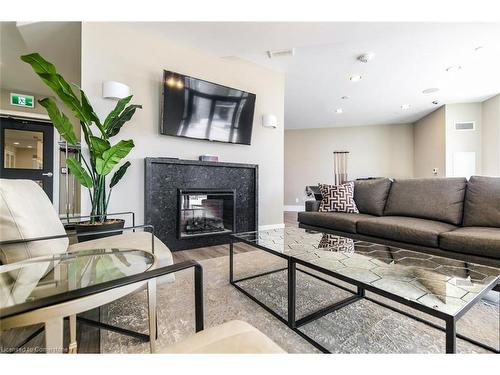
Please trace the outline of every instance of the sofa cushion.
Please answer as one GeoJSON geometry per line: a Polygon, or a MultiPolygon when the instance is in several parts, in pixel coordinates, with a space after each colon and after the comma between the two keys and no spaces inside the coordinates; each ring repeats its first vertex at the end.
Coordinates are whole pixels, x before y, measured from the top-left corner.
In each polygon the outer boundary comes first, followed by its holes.
{"type": "Polygon", "coordinates": [[[464,207],[464,213],[463,226],[476,226],[495,227],[500,228],[500,177],[472,176],[467,184],[467,188],[464,207]]]}
{"type": "Polygon", "coordinates": [[[363,180],[358,180],[354,182],[354,199],[360,213],[363,213],[378,216],[383,216],[386,203],[391,185],[391,180],[387,178],[363,180]]]}
{"type": "Polygon", "coordinates": [[[359,212],[356,206],[356,204],[353,198],[354,194],[354,182],[349,182],[347,183],[339,185],[318,184],[322,195],[322,200],[319,209],[320,212],[334,212],[355,213],[359,212]]]}
{"type": "MultiPolygon", "coordinates": [[[[0,236],[2,241],[62,235],[66,234],[64,227],[47,195],[38,184],[30,180],[0,179],[0,236]]],[[[31,258],[49,255],[54,255],[66,252],[69,240],[66,238],[48,240],[6,245],[0,246],[0,262],[4,264],[21,261],[31,258]]]]}
{"type": "Polygon", "coordinates": [[[429,178],[427,179],[414,179],[394,180],[392,183],[387,203],[384,211],[384,215],[391,216],[406,216],[440,221],[456,225],[460,225],[462,221],[463,209],[463,205],[466,187],[466,178],[429,178]]]}
{"type": "Polygon", "coordinates": [[[326,228],[333,230],[352,233],[356,233],[356,224],[359,220],[372,218],[374,216],[363,214],[348,213],[328,212],[299,212],[298,217],[299,222],[308,225],[326,228]]]}
{"type": "Polygon", "coordinates": [[[397,216],[388,216],[359,220],[357,223],[357,233],[413,244],[432,247],[438,247],[439,240],[439,235],[444,232],[450,231],[456,229],[457,227],[449,224],[430,220],[397,216]]]}
{"type": "Polygon", "coordinates": [[[458,252],[500,259],[500,228],[482,227],[463,227],[450,232],[442,233],[440,236],[440,247],[447,250],[458,252]]]}

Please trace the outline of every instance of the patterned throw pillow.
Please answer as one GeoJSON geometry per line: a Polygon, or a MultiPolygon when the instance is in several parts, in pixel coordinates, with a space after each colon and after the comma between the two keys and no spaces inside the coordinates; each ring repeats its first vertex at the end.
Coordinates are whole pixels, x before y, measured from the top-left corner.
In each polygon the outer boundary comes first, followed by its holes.
{"type": "Polygon", "coordinates": [[[337,251],[347,253],[354,253],[355,247],[353,239],[330,234],[323,234],[318,246],[319,249],[326,249],[329,251],[337,251]]]}
{"type": "Polygon", "coordinates": [[[358,209],[354,200],[354,182],[350,182],[340,185],[336,185],[318,184],[322,195],[322,200],[319,208],[319,212],[334,212],[355,213],[359,213],[358,209]]]}

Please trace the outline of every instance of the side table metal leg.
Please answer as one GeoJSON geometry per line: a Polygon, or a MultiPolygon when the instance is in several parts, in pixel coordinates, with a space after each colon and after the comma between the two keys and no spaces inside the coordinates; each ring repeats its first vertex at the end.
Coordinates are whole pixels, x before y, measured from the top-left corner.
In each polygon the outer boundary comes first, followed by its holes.
{"type": "Polygon", "coordinates": [[[156,316],[157,318],[156,309],[156,279],[152,279],[148,281],[147,289],[148,297],[148,306],[149,328],[149,332],[150,352],[153,353],[155,352],[156,342],[156,337],[157,323],[156,316]]]}
{"type": "Polygon", "coordinates": [[[63,353],[63,324],[64,320],[63,317],[58,317],[49,320],[44,323],[45,327],[45,344],[47,353],[63,353]]]}
{"type": "Polygon", "coordinates": [[[446,352],[447,354],[451,354],[456,353],[456,323],[455,319],[450,319],[446,320],[446,352]]]}
{"type": "Polygon", "coordinates": [[[204,328],[204,311],[203,288],[203,270],[201,265],[197,264],[194,268],[194,273],[195,295],[195,328],[196,332],[201,332],[204,328]]]}
{"type": "Polygon", "coordinates": [[[296,328],[296,264],[290,257],[288,260],[288,320],[288,324],[291,329],[296,328]]]}

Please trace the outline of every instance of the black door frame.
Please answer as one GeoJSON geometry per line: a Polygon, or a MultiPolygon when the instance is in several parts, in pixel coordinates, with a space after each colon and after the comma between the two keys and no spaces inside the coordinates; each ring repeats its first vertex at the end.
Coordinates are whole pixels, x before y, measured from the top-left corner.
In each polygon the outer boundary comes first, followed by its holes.
{"type": "Polygon", "coordinates": [[[29,119],[19,119],[11,117],[0,117],[0,178],[40,180],[43,182],[43,188],[51,201],[53,201],[54,169],[54,129],[52,123],[48,122],[40,121],[29,119]],[[42,132],[43,136],[43,169],[39,170],[31,169],[4,168],[4,142],[6,129],[33,131],[42,132]]]}

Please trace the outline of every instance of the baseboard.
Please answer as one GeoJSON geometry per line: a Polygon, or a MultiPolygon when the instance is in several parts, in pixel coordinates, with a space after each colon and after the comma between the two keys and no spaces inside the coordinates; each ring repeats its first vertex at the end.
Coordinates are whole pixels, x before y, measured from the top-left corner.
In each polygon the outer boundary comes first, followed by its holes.
{"type": "Polygon", "coordinates": [[[263,225],[258,226],[260,231],[264,230],[279,229],[286,227],[285,226],[285,224],[283,223],[279,224],[263,225]]]}
{"type": "Polygon", "coordinates": [[[305,205],[285,205],[284,207],[284,211],[295,212],[300,212],[305,211],[305,205]]]}

